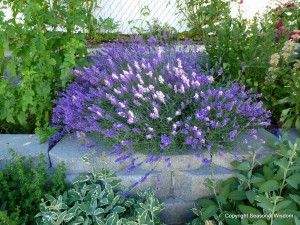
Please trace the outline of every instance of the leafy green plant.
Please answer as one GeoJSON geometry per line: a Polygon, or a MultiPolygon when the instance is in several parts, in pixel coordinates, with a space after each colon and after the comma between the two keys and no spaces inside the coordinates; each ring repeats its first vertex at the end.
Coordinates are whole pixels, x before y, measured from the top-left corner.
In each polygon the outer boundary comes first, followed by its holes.
{"type": "Polygon", "coordinates": [[[300,213],[300,198],[299,194],[300,174],[300,140],[299,138],[293,143],[284,136],[278,141],[273,144],[276,149],[276,154],[267,154],[263,155],[257,152],[252,152],[252,160],[248,161],[244,160],[240,162],[236,161],[232,162],[232,166],[240,172],[234,177],[221,182],[214,179],[207,180],[206,186],[214,193],[213,199],[201,199],[196,202],[197,207],[193,208],[193,212],[198,216],[191,224],[200,224],[209,219],[216,221],[220,224],[231,224],[229,225],[242,224],[299,224],[300,213]]]}
{"type": "Polygon", "coordinates": [[[167,23],[162,24],[157,18],[149,19],[148,16],[149,16],[151,12],[149,6],[145,6],[140,9],[141,19],[131,21],[129,21],[129,24],[136,22],[140,22],[140,26],[134,26],[130,29],[134,32],[138,34],[145,39],[149,39],[152,35],[161,40],[168,41],[172,41],[177,40],[178,36],[176,29],[167,23]]]}
{"type": "Polygon", "coordinates": [[[270,66],[268,76],[265,77],[265,82],[266,84],[263,91],[265,94],[266,103],[272,107],[273,114],[275,114],[277,121],[283,122],[283,127],[288,128],[295,126],[299,132],[300,130],[300,86],[299,88],[300,80],[300,60],[297,56],[295,51],[296,43],[292,40],[287,40],[281,52],[275,53],[271,56],[270,61],[270,66]]]}
{"type": "Polygon", "coordinates": [[[56,196],[65,190],[66,186],[64,182],[65,175],[64,172],[65,170],[63,165],[61,165],[55,169],[52,175],[48,174],[48,166],[43,155],[40,155],[37,165],[33,165],[32,158],[25,158],[24,156],[20,156],[12,150],[10,149],[13,161],[8,163],[5,169],[0,170],[0,224],[34,224],[34,217],[38,211],[38,208],[40,200],[46,194],[50,194],[56,196]]]}
{"type": "Polygon", "coordinates": [[[207,30],[206,28],[214,25],[219,23],[223,20],[225,16],[230,14],[230,7],[229,2],[222,0],[213,0],[215,1],[207,0],[190,0],[184,1],[176,0],[178,10],[184,17],[187,22],[188,27],[190,27],[192,32],[201,39],[207,36],[207,30]]]}
{"type": "Polygon", "coordinates": [[[204,40],[209,63],[210,65],[214,65],[217,60],[221,58],[223,63],[224,75],[220,78],[226,81],[230,80],[233,81],[240,81],[245,85],[254,89],[256,93],[261,93],[261,89],[264,84],[264,78],[269,66],[269,57],[284,45],[281,43],[275,43],[275,30],[268,21],[268,16],[261,18],[254,16],[253,20],[243,19],[241,10],[236,18],[231,18],[230,15],[226,16],[222,22],[207,29],[208,32],[217,34],[213,36],[206,36],[204,40]]]}
{"type": "Polygon", "coordinates": [[[162,210],[162,206],[154,196],[153,191],[149,190],[143,193],[138,191],[139,198],[125,197],[125,194],[120,191],[115,190],[115,188],[120,187],[120,181],[116,179],[112,173],[104,169],[98,172],[94,168],[91,175],[83,175],[77,178],[70,189],[69,189],[57,198],[47,195],[40,205],[40,213],[36,214],[37,224],[47,224],[51,225],[70,224],[96,224],[100,225],[111,224],[126,224],[130,225],[147,224],[160,224],[159,222],[158,213],[162,210]]]}
{"type": "Polygon", "coordinates": [[[33,133],[35,128],[41,128],[47,132],[47,127],[50,122],[52,112],[53,102],[57,97],[57,93],[63,89],[71,78],[68,71],[78,65],[83,65],[85,62],[84,57],[87,53],[85,46],[85,38],[91,26],[90,21],[92,20],[91,9],[95,0],[56,0],[52,1],[38,0],[31,1],[23,0],[18,1],[3,1],[3,7],[12,9],[12,18],[4,21],[4,13],[0,11],[0,56],[1,60],[0,89],[0,121],[1,123],[0,132],[15,133],[33,133]],[[5,51],[11,51],[11,57],[8,59],[5,58],[5,51]],[[9,75],[4,73],[4,68],[6,68],[9,75]]]}

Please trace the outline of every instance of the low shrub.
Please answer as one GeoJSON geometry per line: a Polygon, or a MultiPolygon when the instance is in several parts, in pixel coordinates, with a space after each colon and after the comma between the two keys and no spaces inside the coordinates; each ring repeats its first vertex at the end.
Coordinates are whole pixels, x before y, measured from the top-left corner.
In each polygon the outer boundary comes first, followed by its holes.
{"type": "Polygon", "coordinates": [[[95,224],[99,225],[114,224],[125,224],[130,225],[149,224],[156,225],[160,224],[160,220],[158,217],[159,212],[163,209],[161,204],[154,196],[153,191],[149,190],[144,192],[138,192],[138,198],[130,197],[125,197],[126,194],[114,189],[121,188],[120,181],[113,177],[113,174],[105,170],[98,172],[93,170],[91,175],[83,175],[77,178],[70,189],[69,189],[57,198],[47,195],[40,205],[40,213],[36,214],[37,224],[47,224],[51,225],[70,224],[95,224]]]}
{"type": "Polygon", "coordinates": [[[39,210],[39,205],[41,198],[43,198],[45,194],[50,194],[56,196],[64,191],[66,188],[64,181],[65,176],[64,172],[65,170],[63,164],[57,167],[52,175],[48,175],[48,166],[43,155],[40,155],[37,165],[33,166],[32,158],[27,158],[19,156],[18,154],[10,150],[13,161],[8,163],[6,168],[0,170],[0,224],[6,224],[11,225],[16,224],[20,225],[27,224],[31,225],[35,223],[35,216],[39,210]]]}
{"type": "Polygon", "coordinates": [[[265,99],[264,103],[270,108],[272,108],[272,113],[274,118],[282,124],[284,128],[296,127],[299,132],[300,130],[300,70],[300,59],[296,52],[296,41],[300,40],[300,36],[293,35],[294,40],[290,40],[286,41],[282,50],[277,53],[273,54],[270,59],[270,65],[268,73],[265,79],[265,84],[263,91],[265,99]]]}
{"type": "Polygon", "coordinates": [[[198,217],[189,224],[202,224],[207,220],[211,222],[216,221],[220,224],[227,224],[231,225],[240,224],[299,224],[300,220],[300,198],[299,194],[300,182],[300,140],[299,138],[293,143],[284,137],[275,143],[276,153],[263,155],[260,153],[252,152],[252,161],[232,162],[232,166],[240,172],[235,177],[222,181],[217,181],[213,178],[207,181],[206,185],[214,195],[212,199],[201,199],[197,201],[195,206],[192,210],[198,217]]]}
{"type": "Polygon", "coordinates": [[[146,42],[140,39],[130,44],[119,43],[105,46],[103,50],[105,54],[97,53],[95,57],[95,65],[72,71],[76,78],[75,82],[69,85],[66,90],[61,96],[54,111],[53,122],[64,126],[64,130],[77,132],[79,137],[83,137],[88,132],[95,132],[105,139],[103,140],[118,150],[125,149],[132,149],[149,153],[169,152],[183,150],[188,146],[199,149],[205,146],[209,148],[216,143],[221,145],[233,141],[235,136],[246,128],[256,125],[267,125],[270,113],[262,108],[262,102],[255,102],[261,95],[251,94],[251,90],[246,91],[244,87],[240,87],[237,83],[224,85],[215,82],[213,76],[222,74],[222,68],[215,70],[200,66],[202,59],[196,49],[189,51],[185,48],[176,51],[176,46],[162,44],[159,48],[157,39],[151,38],[146,42]]]}

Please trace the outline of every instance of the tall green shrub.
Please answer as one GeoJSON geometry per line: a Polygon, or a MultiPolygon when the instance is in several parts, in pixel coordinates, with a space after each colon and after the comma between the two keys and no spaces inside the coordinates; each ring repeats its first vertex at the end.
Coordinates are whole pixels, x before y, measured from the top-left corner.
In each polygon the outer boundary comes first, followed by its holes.
{"type": "Polygon", "coordinates": [[[33,1],[23,0],[17,1],[3,1],[3,7],[9,7],[12,11],[12,18],[5,20],[3,11],[0,11],[0,57],[1,61],[0,78],[0,133],[33,132],[35,128],[45,127],[49,124],[51,116],[53,102],[56,98],[56,94],[64,88],[70,78],[68,71],[73,68],[78,64],[83,66],[83,57],[88,53],[84,47],[86,33],[89,33],[92,26],[93,18],[91,8],[96,0],[55,0],[51,1],[47,0],[35,0],[33,1]],[[6,51],[12,51],[11,56],[8,60],[4,55],[6,51]],[[6,67],[9,76],[4,71],[6,67]]]}
{"type": "Polygon", "coordinates": [[[35,224],[34,216],[39,210],[39,204],[41,199],[47,194],[56,196],[62,193],[66,188],[64,181],[65,175],[65,170],[63,165],[59,166],[52,175],[48,175],[48,166],[44,159],[44,155],[40,155],[38,163],[34,166],[31,158],[20,157],[19,155],[11,150],[11,153],[13,157],[13,162],[10,162],[5,169],[0,170],[0,224],[6,224],[10,225],[15,224],[35,224]]]}

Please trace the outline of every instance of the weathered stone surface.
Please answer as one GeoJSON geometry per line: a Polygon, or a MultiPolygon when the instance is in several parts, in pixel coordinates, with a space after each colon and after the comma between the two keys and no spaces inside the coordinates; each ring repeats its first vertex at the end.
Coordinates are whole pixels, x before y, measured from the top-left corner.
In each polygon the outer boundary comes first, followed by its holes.
{"type": "MultiPolygon", "coordinates": [[[[200,198],[211,196],[212,194],[208,188],[204,184],[207,178],[211,178],[209,166],[204,166],[196,170],[188,171],[177,171],[173,173],[173,181],[174,195],[179,198],[183,200],[189,201],[196,200],[200,198]]],[[[213,178],[218,179],[226,179],[234,176],[236,172],[231,170],[226,169],[215,165],[213,178]]]]}
{"type": "Polygon", "coordinates": [[[293,142],[298,138],[300,138],[300,133],[296,130],[298,129],[292,128],[291,128],[287,131],[283,130],[285,129],[280,129],[281,136],[285,134],[287,134],[289,139],[293,142]]]}
{"type": "Polygon", "coordinates": [[[164,208],[160,215],[161,219],[162,222],[169,225],[176,225],[183,224],[189,221],[195,217],[191,210],[192,209],[194,205],[194,201],[184,201],[178,198],[168,198],[163,200],[163,204],[164,208]]]}
{"type": "Polygon", "coordinates": [[[33,163],[37,163],[39,157],[42,153],[45,157],[46,162],[49,164],[48,155],[48,147],[47,143],[41,144],[39,142],[39,137],[35,135],[28,134],[1,134],[0,137],[0,168],[4,168],[7,162],[11,160],[11,156],[8,150],[9,149],[11,149],[17,153],[23,156],[33,157],[33,163]]]}
{"type": "Polygon", "coordinates": [[[256,136],[253,136],[249,130],[240,134],[241,135],[237,136],[236,141],[233,146],[229,147],[231,148],[222,149],[222,153],[223,151],[225,153],[221,155],[215,154],[213,157],[213,161],[215,165],[221,166],[225,168],[232,169],[234,169],[231,165],[230,163],[235,160],[238,159],[248,159],[248,161],[251,157],[249,151],[257,150],[257,149],[261,148],[260,152],[264,153],[269,152],[273,152],[274,150],[269,147],[265,142],[270,140],[275,141],[279,139],[274,135],[264,129],[258,129],[256,136]],[[236,147],[240,147],[239,148],[235,150],[236,147]]]}
{"type": "Polygon", "coordinates": [[[170,196],[171,178],[171,172],[159,172],[155,171],[151,172],[147,178],[144,182],[140,182],[142,178],[146,175],[148,171],[138,168],[130,172],[128,172],[125,170],[116,173],[117,177],[121,179],[122,184],[126,187],[130,187],[133,183],[139,182],[139,183],[136,187],[138,190],[143,191],[147,190],[149,188],[153,188],[156,192],[155,191],[155,196],[160,199],[165,198],[170,196]]]}
{"type": "Polygon", "coordinates": [[[93,149],[83,146],[81,142],[76,138],[72,136],[66,136],[58,143],[53,147],[49,153],[50,158],[53,166],[55,167],[64,161],[66,168],[66,174],[90,173],[93,165],[97,169],[106,168],[110,170],[117,171],[122,170],[128,166],[130,162],[126,161],[116,163],[115,161],[119,156],[114,155],[110,154],[111,150],[110,150],[104,145],[99,142],[96,143],[95,149],[93,149]],[[88,157],[91,159],[91,163],[87,163],[83,161],[82,157],[86,155],[86,154],[90,154],[94,150],[95,150],[95,153],[88,157]]]}

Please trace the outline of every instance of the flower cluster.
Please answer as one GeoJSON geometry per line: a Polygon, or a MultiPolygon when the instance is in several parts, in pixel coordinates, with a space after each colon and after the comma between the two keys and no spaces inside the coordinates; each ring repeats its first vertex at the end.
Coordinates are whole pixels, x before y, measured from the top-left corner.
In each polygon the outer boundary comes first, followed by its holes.
{"type": "Polygon", "coordinates": [[[299,38],[298,39],[300,33],[299,28],[300,25],[298,19],[298,15],[299,7],[298,3],[292,2],[288,2],[282,5],[278,5],[273,12],[273,14],[275,17],[277,21],[276,26],[276,35],[275,39],[278,43],[282,36],[283,38],[287,36],[290,39],[296,39],[296,37],[298,42],[299,38]]]}
{"type": "Polygon", "coordinates": [[[270,113],[262,108],[262,102],[255,102],[261,95],[251,94],[251,90],[246,91],[245,87],[241,87],[237,84],[219,85],[214,81],[214,75],[223,71],[200,67],[202,59],[197,49],[189,50],[185,47],[179,50],[173,45],[158,45],[158,40],[152,37],[147,42],[139,38],[132,43],[124,45],[122,41],[116,44],[109,44],[105,46],[103,52],[95,55],[94,65],[72,72],[76,77],[75,82],[69,85],[66,91],[62,93],[54,111],[53,122],[57,124],[62,123],[67,131],[97,132],[117,150],[131,149],[151,153],[166,152],[183,150],[188,146],[194,149],[202,149],[206,147],[232,141],[242,130],[255,124],[268,125],[270,113]]]}

